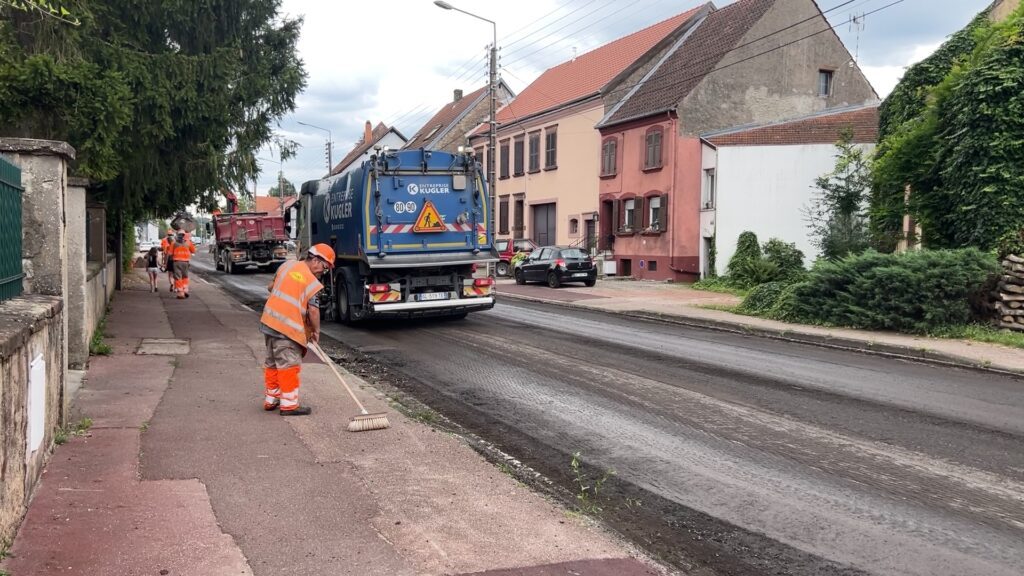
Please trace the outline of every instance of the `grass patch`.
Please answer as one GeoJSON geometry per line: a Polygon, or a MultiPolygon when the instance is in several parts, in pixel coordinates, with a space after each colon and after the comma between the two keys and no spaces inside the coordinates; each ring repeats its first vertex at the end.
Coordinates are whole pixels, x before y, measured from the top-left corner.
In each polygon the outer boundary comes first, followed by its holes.
{"type": "Polygon", "coordinates": [[[963,339],[979,342],[997,344],[1015,348],[1024,348],[1024,334],[981,324],[970,324],[966,325],[946,327],[932,332],[927,335],[938,338],[963,339]]]}
{"type": "Polygon", "coordinates": [[[714,310],[731,313],[741,313],[737,311],[740,307],[740,305],[716,304],[702,304],[695,306],[698,308],[712,310],[714,310]]]}
{"type": "Polygon", "coordinates": [[[112,347],[104,342],[106,336],[105,332],[106,322],[106,315],[98,325],[91,338],[89,346],[89,352],[91,356],[107,356],[112,354],[112,347]]]}
{"type": "Polygon", "coordinates": [[[600,493],[606,481],[617,473],[613,470],[606,471],[599,477],[591,477],[584,469],[581,453],[577,451],[572,456],[570,465],[576,490],[577,510],[582,513],[594,515],[599,514],[603,509],[599,503],[600,493]]]}
{"type": "Polygon", "coordinates": [[[692,289],[697,290],[728,294],[740,297],[745,297],[750,290],[737,287],[730,282],[727,278],[721,277],[712,277],[703,279],[690,285],[692,289]]]}
{"type": "Polygon", "coordinates": [[[89,418],[82,418],[79,422],[71,426],[55,429],[54,442],[57,445],[61,445],[67,442],[70,437],[77,436],[84,436],[88,429],[93,425],[93,421],[89,418]]]}

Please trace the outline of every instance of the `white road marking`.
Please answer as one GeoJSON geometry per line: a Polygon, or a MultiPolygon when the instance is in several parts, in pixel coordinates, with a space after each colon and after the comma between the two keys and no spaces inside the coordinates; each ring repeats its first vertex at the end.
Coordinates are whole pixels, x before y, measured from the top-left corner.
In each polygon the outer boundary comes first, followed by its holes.
{"type": "Polygon", "coordinates": [[[251,312],[255,312],[255,310],[245,304],[240,304],[242,308],[243,308],[251,312]]]}

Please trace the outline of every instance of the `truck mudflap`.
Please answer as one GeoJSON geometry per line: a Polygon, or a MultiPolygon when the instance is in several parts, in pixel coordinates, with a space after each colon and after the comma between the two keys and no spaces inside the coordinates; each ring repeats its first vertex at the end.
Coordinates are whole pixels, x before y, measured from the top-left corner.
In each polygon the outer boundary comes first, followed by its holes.
{"type": "Polygon", "coordinates": [[[457,299],[442,301],[422,301],[372,304],[372,314],[377,315],[418,313],[425,314],[442,314],[485,310],[493,308],[495,301],[493,296],[486,297],[457,299]]]}

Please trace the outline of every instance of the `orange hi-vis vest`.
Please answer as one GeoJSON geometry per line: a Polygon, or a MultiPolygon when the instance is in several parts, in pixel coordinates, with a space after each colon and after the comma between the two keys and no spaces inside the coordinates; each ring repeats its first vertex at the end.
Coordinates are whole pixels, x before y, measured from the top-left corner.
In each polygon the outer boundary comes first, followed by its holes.
{"type": "Polygon", "coordinates": [[[196,252],[195,246],[191,241],[187,240],[184,244],[174,243],[172,248],[173,258],[174,261],[190,261],[191,254],[196,252]]]}
{"type": "Polygon", "coordinates": [[[171,254],[171,249],[172,243],[167,239],[165,238],[161,240],[161,250],[165,255],[170,256],[171,254]]]}
{"type": "Polygon", "coordinates": [[[308,344],[305,323],[309,301],[324,287],[303,261],[290,261],[282,265],[276,274],[270,296],[265,304],[261,322],[265,325],[304,347],[308,344]]]}

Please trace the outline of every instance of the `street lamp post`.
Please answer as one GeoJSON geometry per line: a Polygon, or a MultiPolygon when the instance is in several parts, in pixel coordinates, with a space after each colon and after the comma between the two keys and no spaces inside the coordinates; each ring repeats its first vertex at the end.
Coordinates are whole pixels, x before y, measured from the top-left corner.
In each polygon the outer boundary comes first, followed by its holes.
{"type": "Polygon", "coordinates": [[[328,136],[326,147],[327,172],[328,176],[333,168],[333,156],[332,158],[333,145],[332,132],[328,129],[324,128],[300,121],[297,121],[298,124],[320,130],[327,132],[328,136]]]}
{"type": "Polygon", "coordinates": [[[497,66],[497,45],[496,23],[491,20],[455,7],[443,0],[435,0],[434,4],[443,9],[456,11],[492,24],[493,39],[490,51],[489,100],[489,139],[487,161],[487,177],[490,190],[492,235],[496,228],[497,224],[496,207],[497,203],[495,169],[497,146],[497,136],[496,132],[497,126],[496,116],[498,85],[497,66]]]}

